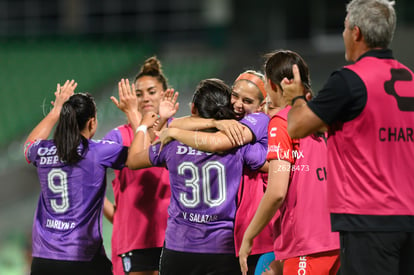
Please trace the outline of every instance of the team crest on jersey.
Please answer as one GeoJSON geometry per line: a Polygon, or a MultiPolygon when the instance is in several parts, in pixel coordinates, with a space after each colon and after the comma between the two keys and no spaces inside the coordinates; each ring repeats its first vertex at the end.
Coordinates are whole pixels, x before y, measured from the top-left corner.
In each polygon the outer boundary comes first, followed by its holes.
{"type": "Polygon", "coordinates": [[[272,127],[269,132],[270,137],[276,137],[277,133],[276,135],[277,129],[277,127],[272,127]]]}
{"type": "Polygon", "coordinates": [[[131,258],[128,256],[124,256],[123,258],[122,256],[123,267],[125,272],[130,272],[132,266],[131,263],[131,258]]]}

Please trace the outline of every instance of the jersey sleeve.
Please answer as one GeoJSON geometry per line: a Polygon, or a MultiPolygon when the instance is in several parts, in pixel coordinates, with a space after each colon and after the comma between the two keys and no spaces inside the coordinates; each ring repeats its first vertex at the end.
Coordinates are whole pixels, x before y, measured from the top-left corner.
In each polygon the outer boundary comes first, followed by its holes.
{"type": "Polygon", "coordinates": [[[118,128],[115,128],[110,131],[104,136],[103,140],[107,140],[115,142],[119,144],[123,144],[122,134],[118,128]]]}
{"type": "Polygon", "coordinates": [[[24,145],[24,153],[27,163],[33,163],[36,167],[35,159],[36,161],[36,150],[37,146],[40,142],[40,140],[36,141],[31,141],[27,140],[24,145]]]}
{"type": "Polygon", "coordinates": [[[165,164],[166,158],[167,153],[166,152],[170,146],[171,142],[163,146],[162,150],[160,150],[161,144],[159,143],[150,146],[148,150],[149,150],[149,159],[153,166],[162,166],[165,164]]]}
{"type": "Polygon", "coordinates": [[[239,121],[241,123],[250,129],[254,137],[252,143],[257,142],[255,141],[259,142],[263,144],[267,144],[267,129],[269,121],[269,117],[266,114],[262,113],[253,113],[247,115],[239,121]]]}
{"type": "Polygon", "coordinates": [[[295,162],[292,152],[293,152],[293,142],[288,134],[287,129],[287,121],[279,116],[274,116],[270,121],[268,129],[268,145],[267,160],[285,160],[291,163],[295,162]]]}
{"type": "Polygon", "coordinates": [[[244,146],[244,162],[245,166],[251,170],[256,170],[263,166],[266,160],[267,146],[264,145],[258,142],[257,142],[253,144],[248,144],[244,146]]]}
{"type": "Polygon", "coordinates": [[[108,167],[119,170],[125,167],[125,163],[128,155],[128,147],[122,145],[112,141],[106,140],[99,141],[91,141],[96,143],[96,146],[98,146],[99,158],[103,166],[108,167]]]}

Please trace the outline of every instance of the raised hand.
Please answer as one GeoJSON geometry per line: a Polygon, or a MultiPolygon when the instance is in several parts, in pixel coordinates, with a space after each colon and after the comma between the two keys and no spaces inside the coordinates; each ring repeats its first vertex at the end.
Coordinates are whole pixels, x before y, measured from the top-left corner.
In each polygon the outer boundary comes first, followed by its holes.
{"type": "Polygon", "coordinates": [[[57,83],[57,88],[54,93],[55,97],[55,101],[52,101],[53,108],[37,125],[30,133],[28,137],[27,136],[27,141],[33,141],[43,139],[47,139],[51,132],[54,126],[58,120],[63,106],[66,101],[73,95],[77,84],[74,80],[67,80],[63,86],[57,83]]]}
{"type": "Polygon", "coordinates": [[[288,105],[292,105],[292,99],[298,96],[302,96],[305,94],[304,91],[304,87],[302,83],[298,66],[295,63],[292,67],[292,70],[294,78],[292,79],[283,78],[280,84],[283,90],[283,96],[288,105]]]}
{"type": "Polygon", "coordinates": [[[58,82],[57,87],[57,88],[54,94],[55,96],[55,100],[51,102],[53,106],[60,109],[63,105],[74,93],[75,88],[77,87],[77,83],[73,80],[69,81],[68,79],[64,84],[62,87],[58,82]]]}
{"type": "Polygon", "coordinates": [[[159,112],[160,118],[166,120],[175,115],[179,108],[179,104],[177,101],[178,96],[179,92],[174,92],[174,88],[170,88],[165,91],[162,99],[160,103],[159,112]]]}
{"type": "Polygon", "coordinates": [[[138,108],[138,101],[135,92],[135,85],[133,82],[131,86],[128,79],[120,79],[122,80],[118,82],[118,85],[119,101],[116,97],[112,96],[111,97],[112,102],[116,105],[118,109],[119,109],[125,113],[131,111],[135,112],[138,108]]]}

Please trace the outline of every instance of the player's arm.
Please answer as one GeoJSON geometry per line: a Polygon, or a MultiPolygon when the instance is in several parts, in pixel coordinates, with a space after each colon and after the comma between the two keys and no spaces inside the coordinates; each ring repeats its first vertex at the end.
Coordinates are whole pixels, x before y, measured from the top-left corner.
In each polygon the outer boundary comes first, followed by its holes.
{"type": "Polygon", "coordinates": [[[57,89],[54,94],[55,96],[55,101],[51,103],[54,105],[52,109],[31,132],[27,137],[27,141],[32,141],[44,139],[48,138],[54,126],[58,121],[63,104],[73,95],[77,84],[74,80],[70,81],[68,79],[62,87],[60,84],[57,84],[57,89]]]}
{"type": "Polygon", "coordinates": [[[150,137],[147,130],[148,128],[153,126],[158,117],[158,115],[153,112],[150,112],[144,115],[141,125],[136,129],[135,135],[128,152],[128,157],[126,163],[127,167],[133,170],[150,167],[152,166],[152,163],[150,162],[148,149],[150,145],[150,137]]]}
{"type": "Polygon", "coordinates": [[[113,219],[116,208],[114,204],[105,197],[104,202],[103,213],[106,219],[111,223],[113,223],[113,219]]]}
{"type": "Polygon", "coordinates": [[[197,149],[210,152],[221,152],[226,151],[235,147],[240,146],[253,141],[254,136],[251,130],[241,123],[233,119],[225,120],[219,120],[207,119],[191,116],[182,118],[174,119],[170,126],[171,130],[176,128],[184,130],[182,131],[172,131],[164,133],[164,136],[171,133],[171,136],[167,137],[163,142],[163,144],[172,139],[176,139],[185,144],[197,149]],[[214,128],[219,130],[219,132],[209,133],[204,131],[200,132],[199,129],[209,129],[214,128]]]}
{"type": "Polygon", "coordinates": [[[177,128],[185,130],[189,130],[194,131],[215,128],[221,131],[227,135],[231,142],[234,146],[233,147],[241,145],[252,141],[244,142],[244,125],[235,120],[217,120],[197,117],[191,116],[176,118],[170,123],[169,127],[173,128],[177,128]]]}
{"type": "MultiPolygon", "coordinates": [[[[169,128],[161,132],[160,136],[160,140],[163,144],[167,143],[172,139],[177,140],[191,147],[202,151],[213,152],[221,152],[229,150],[240,145],[231,142],[227,135],[220,131],[214,133],[198,131],[193,131],[185,130],[177,128],[169,128]]],[[[250,143],[253,139],[253,135],[249,128],[244,127],[243,132],[244,139],[244,143],[250,143]]]]}
{"type": "Polygon", "coordinates": [[[299,70],[297,65],[295,63],[292,68],[294,78],[290,79],[284,78],[281,83],[280,83],[283,89],[283,97],[289,105],[293,105],[288,114],[288,132],[291,137],[295,139],[304,137],[317,132],[323,132],[327,130],[327,126],[309,107],[306,102],[304,87],[301,81],[299,70]]]}
{"type": "Polygon", "coordinates": [[[301,99],[297,99],[294,103],[288,114],[288,124],[287,129],[290,136],[294,139],[302,138],[312,134],[316,132],[323,132],[327,131],[327,126],[309,107],[305,100],[301,99]]]}
{"type": "Polygon", "coordinates": [[[203,118],[192,116],[184,116],[186,117],[175,118],[169,125],[169,127],[174,128],[178,128],[186,130],[202,130],[212,128],[214,128],[214,119],[203,118]]]}

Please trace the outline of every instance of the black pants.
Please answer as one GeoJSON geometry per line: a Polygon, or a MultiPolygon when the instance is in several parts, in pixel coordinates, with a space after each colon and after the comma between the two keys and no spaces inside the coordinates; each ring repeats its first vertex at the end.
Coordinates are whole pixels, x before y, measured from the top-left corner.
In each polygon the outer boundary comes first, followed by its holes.
{"type": "Polygon", "coordinates": [[[96,255],[91,262],[73,261],[68,261],[39,258],[34,257],[32,261],[31,270],[31,275],[97,275],[112,275],[112,265],[110,261],[106,256],[102,255],[96,255]]]}
{"type": "Polygon", "coordinates": [[[341,275],[406,275],[414,274],[414,232],[340,232],[340,242],[341,250],[340,259],[341,263],[340,272],[341,275]]]}
{"type": "Polygon", "coordinates": [[[158,247],[159,248],[155,248],[141,249],[135,250],[119,255],[122,259],[123,267],[125,273],[133,272],[150,271],[154,271],[159,270],[159,265],[161,252],[162,248],[158,247]]]}
{"type": "Polygon", "coordinates": [[[160,275],[234,275],[240,275],[241,272],[238,260],[234,254],[220,254],[198,253],[190,253],[175,251],[163,248],[160,265],[160,275]]]}

